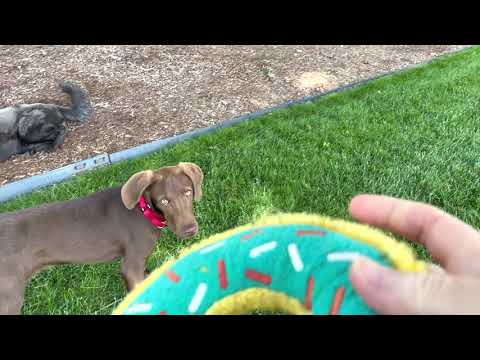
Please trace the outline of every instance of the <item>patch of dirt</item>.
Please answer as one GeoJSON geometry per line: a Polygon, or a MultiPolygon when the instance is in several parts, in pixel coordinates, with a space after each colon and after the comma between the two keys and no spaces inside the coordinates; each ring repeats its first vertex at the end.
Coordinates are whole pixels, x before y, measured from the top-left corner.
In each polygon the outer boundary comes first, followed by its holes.
{"type": "Polygon", "coordinates": [[[312,89],[325,89],[329,88],[334,81],[331,77],[321,72],[315,71],[317,72],[306,72],[301,75],[298,80],[298,84],[297,86],[301,89],[305,90],[312,89]]]}
{"type": "Polygon", "coordinates": [[[68,99],[56,86],[58,80],[69,80],[79,83],[89,91],[96,115],[87,123],[82,125],[67,124],[68,132],[63,146],[54,153],[41,153],[34,155],[18,155],[0,164],[0,185],[73,163],[106,152],[114,152],[191,130],[208,126],[248,113],[321,91],[326,91],[342,85],[430,60],[434,57],[467,47],[454,45],[374,46],[354,45],[342,46],[181,46],[0,46],[0,107],[16,104],[46,101],[63,105],[69,105],[68,99]]]}

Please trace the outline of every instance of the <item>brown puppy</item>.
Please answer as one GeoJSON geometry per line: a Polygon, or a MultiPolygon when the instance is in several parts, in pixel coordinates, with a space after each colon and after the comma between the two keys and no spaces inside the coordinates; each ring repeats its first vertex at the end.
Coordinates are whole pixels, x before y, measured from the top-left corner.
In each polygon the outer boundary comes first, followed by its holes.
{"type": "Polygon", "coordinates": [[[152,252],[161,233],[161,229],[153,218],[165,219],[169,228],[179,237],[186,238],[196,235],[198,228],[192,201],[198,201],[202,198],[203,171],[194,163],[180,163],[176,166],[165,167],[155,171],[151,170],[143,171],[133,175],[122,187],[111,188],[80,199],[65,202],[48,204],[35,208],[9,213],[0,214],[0,314],[19,314],[22,307],[25,287],[33,274],[50,265],[72,263],[89,264],[112,261],[119,257],[123,258],[122,273],[129,291],[144,279],[146,262],[152,252]],[[138,203],[146,205],[141,208],[138,203]]]}

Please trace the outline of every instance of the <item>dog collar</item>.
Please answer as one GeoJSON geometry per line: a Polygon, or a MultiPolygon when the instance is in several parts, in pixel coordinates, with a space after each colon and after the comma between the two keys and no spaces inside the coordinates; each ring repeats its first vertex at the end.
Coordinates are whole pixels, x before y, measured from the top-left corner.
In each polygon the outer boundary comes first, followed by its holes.
{"type": "Polygon", "coordinates": [[[142,213],[152,224],[154,226],[159,229],[165,228],[167,226],[167,222],[163,215],[157,212],[153,209],[151,207],[148,203],[143,195],[142,195],[139,202],[139,207],[142,213]]]}

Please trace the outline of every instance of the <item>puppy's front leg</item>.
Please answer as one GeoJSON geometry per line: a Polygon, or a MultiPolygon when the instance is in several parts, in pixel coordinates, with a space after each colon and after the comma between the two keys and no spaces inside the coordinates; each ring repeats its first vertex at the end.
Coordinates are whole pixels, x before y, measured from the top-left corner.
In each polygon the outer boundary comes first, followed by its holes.
{"type": "Polygon", "coordinates": [[[57,149],[59,146],[63,144],[65,139],[67,130],[66,129],[65,127],[62,127],[59,132],[59,133],[56,138],[52,145],[53,149],[57,149]]]}
{"type": "Polygon", "coordinates": [[[122,269],[122,273],[128,292],[133,291],[134,287],[144,280],[145,276],[145,271],[146,259],[142,257],[126,254],[123,260],[122,269]]]}
{"type": "Polygon", "coordinates": [[[146,262],[151,255],[156,245],[156,237],[146,238],[141,241],[136,237],[132,237],[127,244],[124,250],[124,254],[122,268],[122,273],[127,289],[129,292],[144,279],[148,275],[146,271],[146,262]]]}
{"type": "Polygon", "coordinates": [[[0,144],[0,161],[5,161],[9,159],[12,156],[20,153],[21,149],[21,145],[18,139],[12,139],[5,142],[1,143],[0,144]]]}

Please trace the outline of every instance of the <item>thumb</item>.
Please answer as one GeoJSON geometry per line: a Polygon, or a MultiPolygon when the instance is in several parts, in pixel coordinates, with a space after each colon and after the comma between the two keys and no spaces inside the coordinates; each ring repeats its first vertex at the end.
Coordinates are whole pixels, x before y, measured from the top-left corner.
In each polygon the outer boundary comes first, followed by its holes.
{"type": "Polygon", "coordinates": [[[354,288],[367,304],[381,314],[480,314],[480,281],[472,278],[456,277],[440,271],[431,271],[420,273],[401,272],[391,268],[383,266],[365,258],[360,258],[352,264],[350,271],[350,279],[354,288]]]}

